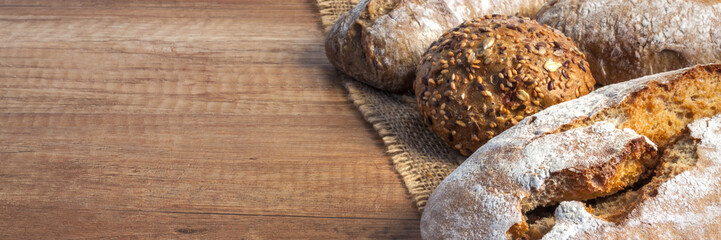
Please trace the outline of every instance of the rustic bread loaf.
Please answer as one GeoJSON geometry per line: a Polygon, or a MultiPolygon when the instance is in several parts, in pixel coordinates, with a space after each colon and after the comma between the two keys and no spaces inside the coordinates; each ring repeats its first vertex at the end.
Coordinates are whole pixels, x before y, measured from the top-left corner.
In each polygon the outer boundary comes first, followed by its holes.
{"type": "Polygon", "coordinates": [[[486,1],[428,0],[364,0],[347,14],[340,17],[331,29],[326,39],[326,54],[331,63],[339,69],[358,80],[380,89],[397,92],[411,90],[416,68],[424,51],[446,30],[456,26],[465,20],[493,13],[511,15],[533,16],[546,0],[508,0],[486,1]]]}
{"type": "Polygon", "coordinates": [[[721,235],[718,219],[721,205],[721,130],[721,116],[705,119],[721,112],[721,65],[704,65],[653,75],[601,88],[583,97],[553,106],[525,119],[481,147],[437,187],[429,199],[421,219],[421,233],[425,239],[457,239],[544,238],[548,239],[587,238],[648,238],[653,236],[698,237],[721,235]],[[577,201],[586,201],[587,206],[577,201]]]}
{"type": "Polygon", "coordinates": [[[573,42],[562,34],[527,18],[501,15],[489,15],[470,20],[444,33],[438,40],[433,43],[423,57],[417,71],[414,89],[426,124],[450,146],[460,151],[463,155],[468,156],[492,137],[517,123],[525,117],[549,106],[587,94],[593,90],[595,83],[583,54],[577,49],[573,42]]]}
{"type": "Polygon", "coordinates": [[[586,54],[596,81],[604,85],[627,80],[651,74],[677,69],[694,65],[721,62],[721,19],[721,2],[704,0],[553,0],[546,5],[538,12],[537,21],[560,30],[579,44],[579,48],[586,54]]]}

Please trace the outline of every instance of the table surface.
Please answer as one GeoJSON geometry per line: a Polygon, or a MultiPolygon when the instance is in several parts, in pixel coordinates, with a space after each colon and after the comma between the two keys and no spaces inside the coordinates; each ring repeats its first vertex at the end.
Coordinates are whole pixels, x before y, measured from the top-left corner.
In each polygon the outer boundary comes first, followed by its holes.
{"type": "Polygon", "coordinates": [[[318,11],[313,0],[184,1],[26,0],[0,2],[0,179],[0,239],[56,238],[231,238],[235,239],[280,238],[418,238],[419,217],[377,134],[352,105],[325,56],[318,11]]]}

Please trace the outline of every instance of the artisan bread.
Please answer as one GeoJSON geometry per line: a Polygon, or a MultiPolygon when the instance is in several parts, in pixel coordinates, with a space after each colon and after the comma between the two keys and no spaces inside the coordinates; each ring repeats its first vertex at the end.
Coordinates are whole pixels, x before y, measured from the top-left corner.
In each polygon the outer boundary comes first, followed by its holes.
{"type": "Polygon", "coordinates": [[[468,156],[489,139],[517,123],[524,118],[546,107],[587,94],[593,90],[595,83],[583,54],[578,50],[573,42],[562,34],[527,18],[501,15],[488,15],[483,17],[470,20],[444,33],[438,40],[433,43],[423,57],[417,71],[414,89],[419,103],[420,112],[423,116],[426,124],[450,146],[460,151],[463,155],[468,156]]]}
{"type": "Polygon", "coordinates": [[[720,181],[721,115],[707,120],[721,111],[721,65],[705,65],[662,73],[603,87],[583,97],[555,105],[525,119],[482,146],[436,188],[427,203],[421,221],[421,234],[426,239],[465,239],[544,238],[548,239],[587,238],[652,238],[656,236],[683,237],[696,236],[700,238],[721,234],[718,221],[721,192],[720,181]]]}
{"type": "Polygon", "coordinates": [[[363,0],[347,14],[340,17],[330,30],[326,39],[326,54],[331,63],[339,69],[358,80],[380,89],[396,92],[411,90],[417,64],[420,62],[421,56],[428,46],[446,30],[456,26],[466,20],[493,13],[511,15],[533,16],[546,0],[508,0],[486,1],[428,0],[363,0]]]}
{"type": "Polygon", "coordinates": [[[721,62],[721,19],[721,1],[691,0],[553,0],[546,5],[538,12],[537,21],[558,29],[578,43],[581,50],[586,54],[595,78],[599,83],[604,85],[627,80],[651,74],[677,69],[694,65],[721,62]]]}

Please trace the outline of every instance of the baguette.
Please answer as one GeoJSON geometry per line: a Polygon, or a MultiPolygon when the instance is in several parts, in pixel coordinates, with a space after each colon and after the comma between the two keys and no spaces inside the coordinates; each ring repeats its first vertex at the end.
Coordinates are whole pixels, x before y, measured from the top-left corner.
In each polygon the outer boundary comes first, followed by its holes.
{"type": "Polygon", "coordinates": [[[327,57],[334,66],[358,80],[380,89],[395,92],[399,92],[411,90],[417,64],[420,62],[421,56],[431,43],[437,39],[445,31],[460,24],[465,20],[490,14],[533,16],[546,0],[508,0],[486,1],[430,0],[363,0],[347,14],[341,16],[328,33],[325,47],[327,57]]]}
{"type": "Polygon", "coordinates": [[[649,76],[601,88],[583,97],[555,105],[525,119],[496,137],[480,148],[438,186],[429,199],[421,219],[421,234],[426,239],[499,239],[508,237],[517,239],[618,238],[647,238],[661,235],[679,238],[688,236],[713,237],[721,233],[718,221],[704,221],[704,217],[717,219],[721,213],[707,210],[721,207],[721,181],[718,177],[721,171],[721,116],[710,118],[721,111],[721,65],[704,65],[649,76]]]}
{"type": "Polygon", "coordinates": [[[538,13],[536,21],[558,29],[577,43],[588,59],[593,75],[598,83],[605,85],[656,73],[668,71],[699,64],[707,64],[721,61],[721,22],[721,1],[714,0],[555,0],[545,5],[538,13]]]}

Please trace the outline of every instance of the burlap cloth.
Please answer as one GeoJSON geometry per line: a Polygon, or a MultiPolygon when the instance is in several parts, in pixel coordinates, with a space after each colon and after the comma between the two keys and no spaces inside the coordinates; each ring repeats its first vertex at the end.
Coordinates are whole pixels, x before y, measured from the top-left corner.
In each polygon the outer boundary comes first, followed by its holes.
{"type": "MultiPolygon", "coordinates": [[[[445,177],[451,173],[465,158],[454,150],[450,148],[425,125],[417,108],[417,104],[414,96],[410,94],[394,94],[378,90],[355,80],[338,71],[338,78],[349,92],[349,97],[359,110],[363,116],[377,131],[387,147],[395,169],[400,175],[420,213],[431,193],[445,177]]],[[[316,0],[320,13],[322,23],[325,33],[329,30],[337,18],[350,10],[360,0],[316,0]]]]}

